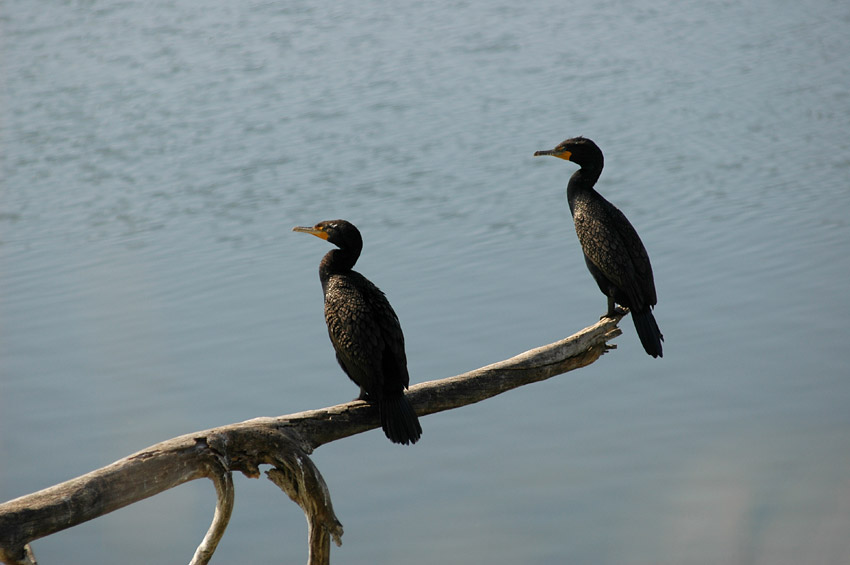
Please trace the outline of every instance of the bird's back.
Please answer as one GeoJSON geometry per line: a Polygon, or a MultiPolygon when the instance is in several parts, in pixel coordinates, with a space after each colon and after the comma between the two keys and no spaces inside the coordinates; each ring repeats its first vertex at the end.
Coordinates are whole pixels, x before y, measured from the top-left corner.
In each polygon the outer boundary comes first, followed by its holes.
{"type": "Polygon", "coordinates": [[[612,284],[623,294],[617,302],[638,310],[642,310],[655,305],[657,301],[651,266],[647,252],[634,228],[622,212],[592,188],[578,193],[570,204],[573,215],[576,232],[587,260],[612,284]]]}
{"type": "Polygon", "coordinates": [[[329,335],[341,365],[351,379],[370,395],[379,399],[386,392],[400,392],[409,385],[404,346],[404,338],[398,318],[382,291],[370,281],[354,270],[344,274],[333,275],[329,278],[325,291],[325,314],[329,335]]]}

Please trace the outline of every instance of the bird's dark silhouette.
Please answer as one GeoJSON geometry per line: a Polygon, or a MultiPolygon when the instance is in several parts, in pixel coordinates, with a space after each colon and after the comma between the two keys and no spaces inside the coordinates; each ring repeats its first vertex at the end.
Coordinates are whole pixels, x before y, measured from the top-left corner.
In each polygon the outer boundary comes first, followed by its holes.
{"type": "Polygon", "coordinates": [[[648,254],[636,231],[623,213],[599,194],[594,187],[603,170],[604,160],[602,152],[591,139],[576,137],[564,141],[552,150],[536,151],[534,156],[549,155],[573,162],[580,167],[570,178],[567,188],[567,199],[587,266],[603,294],[608,297],[608,317],[616,312],[616,303],[630,309],[639,338],[645,350],[652,357],[661,357],[663,336],[651,311],[657,302],[653,274],[648,254]]]}
{"type": "Polygon", "coordinates": [[[308,233],[328,241],[338,247],[328,252],[320,262],[319,274],[324,296],[324,313],[330,339],[335,350],[338,363],[351,380],[361,388],[359,398],[374,404],[379,408],[382,428],[386,436],[394,443],[405,444],[417,443],[422,432],[418,419],[404,392],[409,383],[403,333],[397,316],[383,292],[369,280],[353,269],[362,249],[362,238],[358,228],[344,220],[321,221],[313,227],[294,227],[293,231],[308,233]]]}

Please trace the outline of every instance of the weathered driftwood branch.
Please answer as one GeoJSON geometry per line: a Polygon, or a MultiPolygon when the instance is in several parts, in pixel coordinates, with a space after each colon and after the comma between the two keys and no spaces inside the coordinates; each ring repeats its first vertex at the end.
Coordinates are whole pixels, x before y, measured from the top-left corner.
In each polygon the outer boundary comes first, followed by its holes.
{"type": "MultiPolygon", "coordinates": [[[[218,499],[213,522],[190,563],[201,565],[209,561],[227,526],[234,500],[233,470],[254,478],[259,477],[259,465],[272,465],[267,476],[301,506],[307,519],[310,548],[308,564],[329,564],[330,539],[341,545],[342,526],[334,514],[327,485],[308,455],[320,445],[379,427],[377,412],[363,401],[352,401],[345,404],[273,418],[259,418],[178,437],[157,444],[100,469],[43,490],[0,504],[0,561],[9,564],[33,564],[35,560],[28,544],[32,541],[103,515],[191,480],[206,477],[214,482],[218,499]]],[[[618,318],[606,318],[564,340],[528,351],[512,358],[457,376],[411,386],[408,396],[418,415],[423,416],[471,404],[520,386],[545,379],[592,363],[613,345],[606,343],[620,334],[618,318]]]]}

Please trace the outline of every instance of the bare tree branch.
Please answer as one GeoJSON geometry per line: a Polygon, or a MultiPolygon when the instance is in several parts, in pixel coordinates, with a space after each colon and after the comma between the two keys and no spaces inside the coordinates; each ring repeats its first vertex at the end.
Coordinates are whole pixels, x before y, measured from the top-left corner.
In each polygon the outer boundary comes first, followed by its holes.
{"type": "Polygon", "coordinates": [[[216,472],[210,476],[215,485],[217,497],[216,507],[212,523],[208,531],[195,553],[189,565],[206,565],[210,560],[227,527],[233,508],[235,495],[232,474],[222,462],[216,472]]]}
{"type": "MultiPolygon", "coordinates": [[[[330,539],[341,545],[342,526],[334,513],[327,485],[309,456],[317,446],[379,427],[378,412],[364,401],[352,401],[344,404],[272,418],[259,418],[178,437],[157,444],[102,468],[46,489],[0,504],[0,562],[18,565],[36,563],[29,542],[100,516],[192,480],[206,477],[214,482],[218,501],[211,526],[195,553],[191,565],[208,563],[226,528],[234,503],[233,470],[254,478],[259,477],[259,465],[272,465],[266,475],[303,509],[307,518],[310,547],[309,564],[329,564],[330,539]]],[[[418,384],[410,388],[408,396],[419,417],[478,402],[522,385],[543,380],[593,363],[608,349],[616,347],[606,343],[620,334],[618,318],[606,318],[568,338],[458,376],[418,384]]]]}

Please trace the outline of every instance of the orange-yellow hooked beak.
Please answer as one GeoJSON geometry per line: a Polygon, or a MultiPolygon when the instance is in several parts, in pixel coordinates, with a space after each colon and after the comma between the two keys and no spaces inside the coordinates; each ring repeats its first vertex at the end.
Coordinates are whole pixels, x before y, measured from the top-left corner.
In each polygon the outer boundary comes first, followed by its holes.
{"type": "Polygon", "coordinates": [[[541,156],[550,155],[562,159],[569,161],[572,153],[569,151],[560,151],[556,148],[551,150],[542,150],[534,152],[534,156],[541,156]]]}
{"type": "Polygon", "coordinates": [[[322,239],[327,240],[329,235],[323,229],[315,227],[309,227],[297,226],[293,227],[292,231],[311,234],[322,239]]]}

